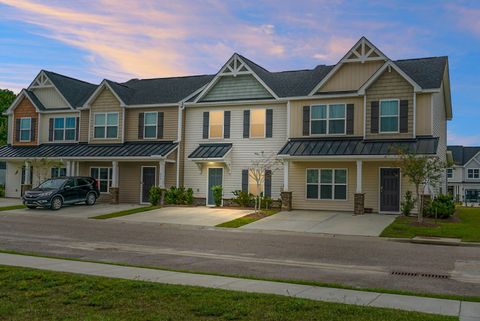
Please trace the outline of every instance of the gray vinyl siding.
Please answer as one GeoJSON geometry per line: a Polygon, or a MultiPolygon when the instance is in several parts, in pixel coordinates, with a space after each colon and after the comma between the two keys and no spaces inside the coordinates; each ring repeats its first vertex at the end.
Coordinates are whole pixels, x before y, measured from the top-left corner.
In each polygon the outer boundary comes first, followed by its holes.
{"type": "Polygon", "coordinates": [[[235,77],[231,76],[224,76],[218,80],[202,100],[203,101],[212,101],[235,100],[246,99],[269,98],[273,96],[251,75],[239,75],[235,77]]]}

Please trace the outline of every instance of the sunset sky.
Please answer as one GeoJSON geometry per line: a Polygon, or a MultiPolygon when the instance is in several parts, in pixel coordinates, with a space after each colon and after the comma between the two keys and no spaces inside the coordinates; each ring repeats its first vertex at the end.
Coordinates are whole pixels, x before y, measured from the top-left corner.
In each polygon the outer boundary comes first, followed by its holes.
{"type": "Polygon", "coordinates": [[[480,1],[374,1],[344,1],[340,0],[296,1],[269,0],[265,1],[229,0],[185,1],[133,1],[109,0],[87,1],[64,1],[0,0],[0,88],[8,88],[17,92],[31,82],[40,69],[46,69],[96,83],[106,78],[116,81],[125,81],[131,78],[145,78],[195,74],[215,73],[234,52],[238,52],[272,71],[313,68],[319,64],[335,64],[363,34],[390,58],[397,59],[449,55],[454,114],[454,120],[449,123],[449,144],[480,145],[480,1]]]}

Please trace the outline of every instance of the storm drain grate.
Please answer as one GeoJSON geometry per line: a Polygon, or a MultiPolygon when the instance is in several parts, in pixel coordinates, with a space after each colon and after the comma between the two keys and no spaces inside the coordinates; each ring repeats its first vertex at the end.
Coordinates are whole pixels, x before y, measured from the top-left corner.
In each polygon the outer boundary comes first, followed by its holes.
{"type": "Polygon", "coordinates": [[[426,273],[412,272],[396,271],[392,271],[391,274],[392,275],[398,276],[415,277],[433,278],[440,279],[448,279],[449,277],[449,275],[442,274],[426,273]]]}

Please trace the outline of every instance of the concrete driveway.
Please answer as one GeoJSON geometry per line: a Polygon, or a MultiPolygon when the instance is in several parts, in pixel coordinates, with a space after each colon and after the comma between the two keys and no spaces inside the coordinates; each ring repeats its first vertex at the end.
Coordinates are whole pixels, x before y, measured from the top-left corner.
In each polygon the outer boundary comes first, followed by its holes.
{"type": "Polygon", "coordinates": [[[392,223],[396,216],[390,215],[368,214],[357,216],[348,213],[321,211],[294,210],[290,212],[281,212],[277,214],[257,221],[242,227],[243,229],[272,230],[288,231],[312,233],[321,233],[347,235],[370,236],[379,236],[385,227],[392,223]]]}
{"type": "Polygon", "coordinates": [[[0,207],[4,207],[17,205],[21,205],[22,203],[22,201],[20,199],[16,198],[0,198],[0,207]]]}
{"type": "Polygon", "coordinates": [[[214,226],[249,214],[253,212],[252,210],[244,210],[224,208],[216,208],[202,207],[166,207],[141,213],[115,218],[113,219],[122,221],[135,222],[162,223],[206,226],[214,226]]]}

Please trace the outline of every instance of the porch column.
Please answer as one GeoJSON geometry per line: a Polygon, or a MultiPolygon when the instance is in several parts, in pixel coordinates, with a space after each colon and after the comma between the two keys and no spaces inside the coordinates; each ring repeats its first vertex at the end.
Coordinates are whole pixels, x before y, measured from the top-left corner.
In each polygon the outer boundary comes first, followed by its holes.
{"type": "Polygon", "coordinates": [[[72,161],[66,161],[66,176],[70,176],[72,175],[72,171],[71,169],[72,165],[72,161]]]}
{"type": "Polygon", "coordinates": [[[72,161],[71,164],[71,169],[70,167],[71,175],[69,176],[75,176],[76,174],[76,169],[77,163],[76,161],[72,161]]]}
{"type": "Polygon", "coordinates": [[[118,204],[119,202],[119,198],[118,177],[119,175],[118,170],[119,172],[118,165],[118,161],[112,161],[112,184],[110,188],[111,199],[111,203],[114,204],[118,204]]]}
{"type": "Polygon", "coordinates": [[[291,211],[292,209],[292,192],[289,191],[289,161],[285,159],[283,163],[284,167],[284,175],[283,190],[281,193],[281,209],[284,211],[291,211]]]}
{"type": "Polygon", "coordinates": [[[30,162],[26,161],[24,166],[24,179],[22,183],[21,181],[21,195],[24,195],[25,191],[30,190],[32,186],[31,177],[31,166],[30,162]]]}
{"type": "Polygon", "coordinates": [[[158,185],[161,189],[165,189],[165,160],[160,160],[159,163],[159,171],[158,176],[159,174],[158,181],[158,185]]]}
{"type": "Polygon", "coordinates": [[[365,211],[364,206],[364,198],[365,194],[363,192],[362,183],[363,175],[362,170],[363,172],[363,164],[362,160],[357,160],[356,163],[356,191],[354,197],[354,214],[356,215],[360,215],[364,214],[365,211]]]}
{"type": "Polygon", "coordinates": [[[289,162],[288,160],[284,160],[283,165],[284,172],[284,176],[283,191],[288,191],[289,189],[289,162]]]}

